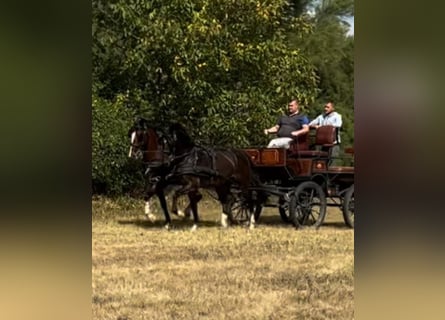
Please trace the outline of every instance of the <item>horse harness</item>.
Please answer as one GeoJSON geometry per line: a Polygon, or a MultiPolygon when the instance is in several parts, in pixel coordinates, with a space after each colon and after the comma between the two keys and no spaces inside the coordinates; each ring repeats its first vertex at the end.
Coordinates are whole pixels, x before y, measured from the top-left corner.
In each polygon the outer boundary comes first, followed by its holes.
{"type": "MultiPolygon", "coordinates": [[[[174,167],[172,171],[171,175],[193,175],[207,177],[211,178],[214,177],[225,177],[216,170],[216,151],[212,149],[199,146],[195,146],[191,151],[184,154],[180,156],[175,158],[171,163],[178,163],[174,167]],[[210,161],[210,167],[198,164],[200,153],[205,153],[210,161]],[[192,156],[185,161],[180,161],[186,157],[188,156],[192,156]]],[[[228,160],[233,167],[235,167],[235,162],[221,151],[221,155],[227,160],[228,160]]]]}

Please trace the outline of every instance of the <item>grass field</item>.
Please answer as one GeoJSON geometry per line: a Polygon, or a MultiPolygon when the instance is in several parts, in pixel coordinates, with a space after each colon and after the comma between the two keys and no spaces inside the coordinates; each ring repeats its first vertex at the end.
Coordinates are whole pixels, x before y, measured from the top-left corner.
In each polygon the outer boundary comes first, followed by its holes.
{"type": "Polygon", "coordinates": [[[160,220],[154,223],[145,220],[143,214],[143,202],[127,199],[113,200],[95,197],[92,204],[93,211],[92,224],[92,299],[93,319],[244,319],[354,319],[354,231],[345,227],[340,211],[336,208],[329,208],[325,224],[318,230],[297,230],[281,222],[276,208],[267,208],[253,232],[238,226],[220,229],[220,207],[212,200],[207,199],[199,204],[201,224],[197,231],[190,232],[191,221],[174,218],[175,229],[168,231],[162,228],[163,216],[158,212],[160,220]]]}

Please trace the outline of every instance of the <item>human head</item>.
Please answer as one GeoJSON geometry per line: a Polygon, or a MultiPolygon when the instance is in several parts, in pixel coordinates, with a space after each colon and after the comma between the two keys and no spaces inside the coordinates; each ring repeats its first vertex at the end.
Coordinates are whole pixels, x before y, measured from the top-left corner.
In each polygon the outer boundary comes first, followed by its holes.
{"type": "Polygon", "coordinates": [[[288,105],[288,110],[290,114],[292,114],[298,111],[299,110],[299,106],[298,101],[297,99],[294,99],[290,101],[288,105]]]}
{"type": "Polygon", "coordinates": [[[335,106],[333,102],[332,101],[328,101],[325,105],[324,107],[324,111],[327,115],[328,114],[334,111],[335,110],[335,106]]]}

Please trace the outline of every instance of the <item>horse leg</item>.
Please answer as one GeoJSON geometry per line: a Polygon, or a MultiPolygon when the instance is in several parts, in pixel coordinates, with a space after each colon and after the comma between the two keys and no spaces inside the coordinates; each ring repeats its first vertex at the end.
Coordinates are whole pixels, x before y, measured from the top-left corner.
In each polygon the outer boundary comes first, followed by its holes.
{"type": "Polygon", "coordinates": [[[179,193],[175,190],[173,193],[172,198],[172,213],[179,216],[183,216],[183,214],[181,210],[178,211],[177,202],[179,197],[179,193]]]}
{"type": "MultiPolygon", "coordinates": [[[[184,210],[184,217],[186,218],[190,218],[190,217],[192,214],[192,210],[190,202],[189,203],[187,206],[184,210]]],[[[200,200],[202,198],[202,194],[201,196],[200,200]]]]}
{"type": "MultiPolygon", "coordinates": [[[[198,220],[197,215],[197,203],[201,198],[199,197],[200,195],[197,187],[193,185],[193,179],[192,179],[184,177],[183,178],[180,182],[180,188],[175,190],[174,194],[173,195],[173,210],[177,210],[177,200],[179,197],[187,194],[189,197],[189,201],[190,201],[189,205],[192,209],[193,212],[193,205],[195,208],[194,214],[195,220],[195,224],[198,220]]],[[[195,226],[193,227],[196,228],[195,226]]]]}
{"type": "Polygon", "coordinates": [[[156,221],[156,217],[152,212],[151,208],[150,207],[150,200],[155,193],[156,193],[152,185],[150,185],[146,187],[145,191],[144,202],[145,200],[144,212],[146,219],[151,220],[149,221],[154,222],[156,221]]]}
{"type": "Polygon", "coordinates": [[[227,206],[226,201],[227,203],[227,197],[225,192],[223,192],[222,188],[215,188],[215,190],[218,196],[218,200],[219,200],[222,206],[221,221],[221,225],[223,228],[227,228],[228,226],[228,215],[226,214],[227,210],[227,206]]]}
{"type": "Polygon", "coordinates": [[[152,212],[150,206],[150,198],[146,198],[145,201],[144,212],[146,219],[151,220],[149,221],[154,222],[156,221],[156,217],[152,212]]]}
{"type": "Polygon", "coordinates": [[[184,195],[179,192],[181,190],[176,190],[173,192],[172,199],[172,213],[178,216],[183,218],[187,218],[190,217],[191,208],[189,203],[183,212],[179,207],[178,209],[178,199],[184,195]]]}
{"type": "Polygon", "coordinates": [[[232,218],[232,215],[231,210],[234,200],[233,196],[229,193],[223,192],[218,192],[218,196],[220,201],[221,202],[223,211],[221,215],[221,225],[224,229],[228,227],[228,223],[229,217],[232,218]]]}
{"type": "Polygon", "coordinates": [[[247,193],[248,197],[247,202],[248,206],[249,218],[249,229],[252,230],[255,228],[255,223],[254,204],[253,193],[252,191],[248,191],[247,193]]]}
{"type": "MultiPolygon", "coordinates": [[[[177,206],[178,197],[177,190],[176,192],[177,186],[169,185],[164,190],[165,193],[171,193],[172,195],[172,199],[171,204],[172,202],[171,209],[171,213],[178,216],[183,216],[181,210],[178,210],[178,204],[177,206]]],[[[167,199],[168,201],[168,197],[167,195],[167,199]]]]}
{"type": "Polygon", "coordinates": [[[202,194],[199,193],[199,191],[193,191],[195,192],[190,192],[188,195],[190,201],[188,206],[187,207],[188,209],[189,207],[193,214],[194,223],[193,226],[191,230],[194,231],[197,229],[199,221],[198,208],[197,204],[202,198],[202,194]]]}
{"type": "Polygon", "coordinates": [[[247,191],[241,196],[245,197],[243,202],[242,200],[242,204],[247,215],[248,221],[248,226],[251,231],[255,228],[256,220],[257,215],[256,208],[261,208],[258,204],[257,200],[256,199],[256,192],[254,191],[247,191]]]}
{"type": "MultiPolygon", "coordinates": [[[[193,212],[191,201],[189,201],[189,203],[184,210],[184,213],[185,217],[190,218],[190,217],[193,213],[194,219],[196,222],[198,219],[197,215],[195,220],[195,216],[193,212]]],[[[203,196],[202,195],[199,191],[195,191],[194,193],[196,200],[196,204],[201,200],[203,196]]],[[[196,211],[197,213],[197,209],[196,207],[196,211]]]]}
{"type": "MultiPolygon", "coordinates": [[[[190,201],[189,202],[185,209],[184,210],[184,217],[189,219],[192,214],[193,213],[190,201]]],[[[196,191],[196,194],[195,192],[197,199],[198,197],[197,202],[199,202],[202,198],[203,197],[201,193],[198,192],[200,191],[196,191]]]]}
{"type": "Polygon", "coordinates": [[[165,227],[166,229],[170,229],[171,227],[171,219],[168,211],[167,204],[164,193],[163,188],[157,188],[157,195],[159,199],[162,210],[163,210],[166,222],[165,223],[165,227]]]}

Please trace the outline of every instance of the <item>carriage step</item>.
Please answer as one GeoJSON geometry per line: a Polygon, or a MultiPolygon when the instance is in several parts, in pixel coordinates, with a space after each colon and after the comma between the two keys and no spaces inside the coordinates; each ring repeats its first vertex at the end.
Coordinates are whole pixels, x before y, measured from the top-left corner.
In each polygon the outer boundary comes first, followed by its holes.
{"type": "Polygon", "coordinates": [[[354,173],[354,167],[346,166],[331,166],[326,170],[329,172],[343,172],[354,173]]]}

